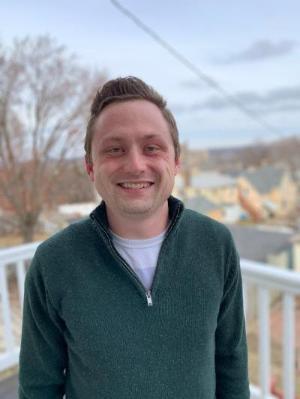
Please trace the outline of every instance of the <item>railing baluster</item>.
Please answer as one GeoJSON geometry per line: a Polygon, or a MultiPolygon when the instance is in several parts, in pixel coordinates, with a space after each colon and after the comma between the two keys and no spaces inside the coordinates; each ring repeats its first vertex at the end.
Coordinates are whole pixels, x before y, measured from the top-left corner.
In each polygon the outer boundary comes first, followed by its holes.
{"type": "Polygon", "coordinates": [[[17,262],[17,279],[18,285],[19,299],[21,307],[22,309],[23,307],[24,290],[25,274],[25,267],[24,260],[21,260],[17,262]]]}
{"type": "Polygon", "coordinates": [[[284,294],[283,301],[283,376],[284,398],[287,399],[295,399],[295,305],[294,296],[290,294],[284,294]]]}
{"type": "Polygon", "coordinates": [[[7,281],[7,277],[5,271],[5,264],[0,263],[0,295],[1,299],[2,311],[4,326],[4,339],[5,343],[6,351],[12,351],[14,348],[14,340],[12,327],[11,316],[11,312],[9,299],[7,281]]]}
{"type": "MultiPolygon", "coordinates": [[[[28,244],[26,244],[10,248],[0,249],[0,312],[1,348],[4,347],[4,353],[1,349],[0,356],[0,372],[18,364],[19,350],[18,344],[15,341],[13,333],[13,312],[18,310],[9,299],[9,291],[8,293],[6,270],[9,270],[15,264],[17,265],[16,270],[19,299],[21,306],[23,300],[24,280],[26,272],[26,260],[31,260],[39,243],[39,242],[28,244]]],[[[17,316],[16,321],[17,335],[19,335],[21,326],[19,318],[17,316]]]]}
{"type": "Polygon", "coordinates": [[[269,292],[267,288],[258,287],[258,304],[259,326],[259,345],[260,367],[260,385],[262,393],[262,398],[268,397],[270,394],[270,366],[271,362],[270,353],[270,336],[269,319],[270,321],[269,312],[269,292]]]}

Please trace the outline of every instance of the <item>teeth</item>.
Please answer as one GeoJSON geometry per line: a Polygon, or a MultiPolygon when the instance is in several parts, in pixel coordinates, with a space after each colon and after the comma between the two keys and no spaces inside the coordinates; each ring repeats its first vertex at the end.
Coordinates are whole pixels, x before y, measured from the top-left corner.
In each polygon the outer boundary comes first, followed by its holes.
{"type": "Polygon", "coordinates": [[[150,186],[150,183],[147,182],[143,183],[131,183],[127,182],[125,183],[121,183],[120,185],[125,188],[134,189],[140,189],[145,188],[150,186]]]}

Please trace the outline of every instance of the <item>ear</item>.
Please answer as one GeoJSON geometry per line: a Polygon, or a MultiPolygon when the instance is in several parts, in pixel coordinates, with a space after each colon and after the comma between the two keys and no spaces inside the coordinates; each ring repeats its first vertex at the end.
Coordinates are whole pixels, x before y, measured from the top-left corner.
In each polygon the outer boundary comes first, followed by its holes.
{"type": "Polygon", "coordinates": [[[92,161],[87,158],[87,156],[85,156],[85,168],[89,176],[91,181],[94,182],[94,172],[93,165],[92,161]]]}

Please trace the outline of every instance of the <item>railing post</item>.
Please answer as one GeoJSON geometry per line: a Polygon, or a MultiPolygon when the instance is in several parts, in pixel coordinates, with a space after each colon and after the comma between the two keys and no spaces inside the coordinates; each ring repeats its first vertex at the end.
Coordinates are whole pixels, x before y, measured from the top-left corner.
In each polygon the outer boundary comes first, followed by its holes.
{"type": "Polygon", "coordinates": [[[12,327],[11,316],[9,297],[8,293],[7,278],[5,271],[6,264],[0,263],[0,294],[2,309],[3,318],[4,326],[4,336],[6,351],[12,351],[14,348],[14,340],[12,327]]]}
{"type": "Polygon", "coordinates": [[[284,398],[287,399],[295,399],[295,333],[295,305],[294,296],[286,293],[283,297],[283,376],[284,398]]]}
{"type": "Polygon", "coordinates": [[[21,307],[22,310],[23,308],[24,291],[25,275],[25,267],[24,260],[21,260],[17,262],[17,281],[18,285],[19,299],[21,307]]]}
{"type": "Polygon", "coordinates": [[[269,293],[268,289],[258,286],[258,304],[259,326],[259,345],[260,367],[260,385],[262,393],[262,398],[267,398],[270,394],[270,366],[271,362],[270,353],[270,330],[269,319],[270,321],[269,312],[269,293]]]}

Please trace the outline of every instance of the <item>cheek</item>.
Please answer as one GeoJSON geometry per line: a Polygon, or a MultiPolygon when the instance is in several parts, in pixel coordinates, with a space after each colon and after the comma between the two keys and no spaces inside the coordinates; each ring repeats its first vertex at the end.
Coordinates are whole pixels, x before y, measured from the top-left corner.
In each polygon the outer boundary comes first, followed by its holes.
{"type": "Polygon", "coordinates": [[[118,174],[116,170],[116,166],[112,163],[110,162],[106,162],[99,165],[97,167],[94,171],[94,175],[95,181],[99,183],[104,185],[108,183],[110,181],[114,181],[114,180],[118,174]]]}
{"type": "Polygon", "coordinates": [[[164,161],[161,165],[160,170],[161,168],[161,173],[168,177],[168,178],[173,179],[177,173],[177,169],[175,163],[170,162],[166,162],[164,161]]]}
{"type": "Polygon", "coordinates": [[[167,166],[169,171],[172,176],[175,176],[177,174],[178,166],[176,162],[172,159],[169,158],[167,162],[168,166],[167,166]]]}

